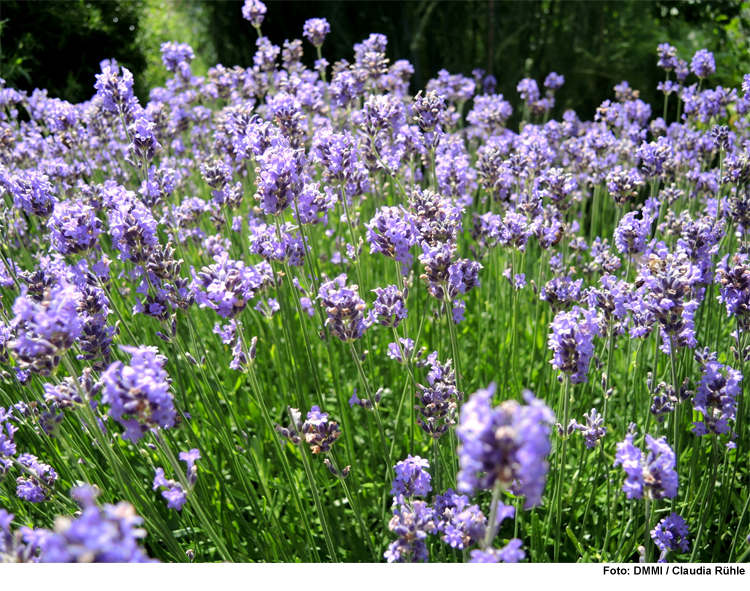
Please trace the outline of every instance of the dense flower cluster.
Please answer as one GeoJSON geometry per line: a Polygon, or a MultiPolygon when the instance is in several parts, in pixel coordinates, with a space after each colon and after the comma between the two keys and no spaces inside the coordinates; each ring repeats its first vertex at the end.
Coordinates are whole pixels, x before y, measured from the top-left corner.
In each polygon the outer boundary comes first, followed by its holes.
{"type": "MultiPolygon", "coordinates": [[[[679,506],[702,512],[697,537],[689,542],[686,522],[674,512],[655,526],[641,556],[692,549],[702,561],[710,539],[716,556],[737,559],[739,547],[717,526],[741,530],[748,444],[742,369],[750,357],[750,73],[739,88],[714,85],[724,56],[702,49],[688,57],[666,42],[655,48],[654,64],[665,73],[657,105],[643,102],[647,92],[621,80],[593,113],[574,112],[561,74],[507,82],[478,69],[467,75],[441,70],[419,90],[417,67],[393,56],[386,36],[375,32],[331,64],[323,54],[332,24],[314,17],[279,46],[260,32],[266,18],[276,18],[260,0],[246,0],[235,16],[253,39],[244,65],[192,68],[199,56],[184,42],[160,45],[166,83],[139,99],[132,73],[110,58],[102,62],[89,101],[74,105],[43,90],[17,91],[0,79],[0,348],[0,494],[28,522],[65,503],[65,488],[89,479],[111,498],[195,509],[186,517],[161,509],[146,513],[155,555],[166,559],[331,560],[357,558],[361,548],[382,553],[383,499],[393,495],[387,562],[426,562],[431,552],[472,562],[519,562],[527,557],[578,560],[585,547],[608,559],[626,559],[631,547],[620,519],[626,499],[676,499],[679,475],[687,485],[679,506]],[[610,458],[625,471],[624,494],[611,495],[601,467],[610,458]],[[636,420],[656,428],[636,446],[636,420]],[[464,400],[466,384],[498,380],[464,400]],[[344,428],[320,409],[337,403],[344,428]],[[550,461],[557,399],[559,441],[550,461]],[[267,439],[274,428],[292,450],[267,439]],[[292,424],[275,425],[287,409],[292,424]],[[560,535],[540,539],[554,524],[560,535]]],[[[142,521],[129,504],[96,506],[94,487],[74,489],[80,512],[57,518],[53,530],[11,529],[12,515],[0,509],[0,561],[144,562],[142,521]]],[[[634,510],[631,532],[654,527],[634,510]]]]}
{"type": "Polygon", "coordinates": [[[491,384],[488,389],[476,391],[461,408],[461,418],[457,433],[460,442],[458,483],[460,491],[469,493],[477,489],[491,490],[498,484],[525,498],[524,506],[528,508],[539,504],[546,484],[546,476],[549,467],[547,457],[551,449],[550,440],[550,425],[554,423],[554,415],[548,407],[529,392],[525,393],[526,406],[511,399],[494,408],[491,404],[495,391],[495,385],[491,384]]]}
{"type": "Polygon", "coordinates": [[[171,381],[164,367],[167,361],[165,357],[160,355],[156,347],[138,347],[122,346],[123,351],[131,356],[130,364],[126,365],[118,361],[113,363],[103,374],[102,402],[109,405],[108,414],[126,428],[122,438],[137,442],[151,429],[161,428],[165,429],[174,426],[176,415],[173,396],[170,390],[171,381]]]}
{"type": "Polygon", "coordinates": [[[678,476],[675,470],[676,461],[675,454],[664,438],[656,440],[649,435],[645,438],[648,450],[644,457],[643,451],[633,445],[633,434],[629,433],[623,441],[617,444],[617,451],[614,466],[622,465],[627,477],[622,489],[628,498],[635,498],[640,499],[645,494],[654,499],[671,498],[677,496],[678,484],[678,476]]]}

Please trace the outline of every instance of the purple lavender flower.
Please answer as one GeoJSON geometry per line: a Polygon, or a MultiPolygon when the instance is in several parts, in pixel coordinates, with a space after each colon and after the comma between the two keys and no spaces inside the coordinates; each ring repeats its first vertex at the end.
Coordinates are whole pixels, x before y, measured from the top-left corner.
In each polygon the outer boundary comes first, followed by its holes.
{"type": "Polygon", "coordinates": [[[166,489],[161,492],[162,497],[168,501],[168,508],[180,511],[187,502],[187,498],[188,492],[183,489],[181,484],[172,480],[166,480],[163,468],[156,468],[155,475],[153,482],[153,490],[160,488],[166,489]]]}
{"type": "Polygon", "coordinates": [[[78,313],[79,292],[74,286],[63,280],[50,288],[44,290],[40,298],[32,298],[26,285],[13,305],[14,319],[11,326],[16,330],[17,337],[8,343],[8,348],[12,351],[22,370],[30,370],[41,375],[48,375],[60,364],[60,358],[82,334],[83,320],[78,313]]]}
{"type": "Polygon", "coordinates": [[[400,461],[394,466],[395,477],[392,484],[391,495],[400,496],[407,499],[416,496],[426,497],[428,493],[433,489],[430,484],[431,478],[429,472],[425,469],[429,468],[429,461],[420,457],[408,455],[406,460],[400,461]]]}
{"type": "Polygon", "coordinates": [[[33,215],[44,218],[50,217],[57,201],[53,193],[53,189],[48,176],[34,169],[20,171],[20,172],[0,181],[0,186],[4,187],[12,196],[15,207],[24,211],[29,215],[33,215]]]}
{"type": "Polygon", "coordinates": [[[576,428],[583,436],[588,449],[592,449],[597,446],[599,440],[603,438],[607,432],[607,428],[603,426],[604,418],[597,412],[595,408],[592,408],[591,412],[583,415],[586,420],[586,425],[576,423],[576,428]]]}
{"type": "Polygon", "coordinates": [[[543,84],[546,89],[550,91],[556,91],[564,85],[565,81],[564,76],[560,75],[555,72],[551,72],[545,79],[543,84]]]}
{"type": "Polygon", "coordinates": [[[713,53],[712,53],[705,49],[701,49],[696,52],[693,57],[690,66],[690,70],[701,79],[706,78],[716,72],[716,66],[713,53]]]}
{"type": "Polygon", "coordinates": [[[507,121],[512,115],[513,109],[510,103],[504,99],[503,94],[493,94],[491,95],[484,95],[475,97],[473,107],[466,117],[467,122],[484,130],[487,134],[492,135],[498,134],[505,126],[507,121]]]}
{"type": "Polygon", "coordinates": [[[246,0],[242,8],[242,14],[243,18],[251,22],[252,26],[256,28],[259,28],[264,20],[267,9],[264,3],[259,0],[246,0]]]}
{"type": "Polygon", "coordinates": [[[459,402],[463,399],[463,393],[458,391],[455,372],[450,359],[443,365],[437,358],[437,351],[428,356],[426,363],[432,368],[428,374],[428,385],[417,384],[418,390],[415,394],[419,403],[414,408],[420,413],[417,417],[417,423],[432,439],[437,439],[447,432],[455,423],[455,417],[459,402]]]}
{"type": "Polygon", "coordinates": [[[51,563],[135,563],[152,562],[137,542],[146,536],[146,532],[138,527],[144,520],[136,515],[134,507],[128,503],[121,502],[116,505],[105,504],[101,509],[95,505],[95,493],[87,486],[72,489],[71,494],[83,508],[81,514],[74,519],[69,517],[60,517],[56,519],[53,531],[37,530],[37,538],[40,551],[39,562],[51,563]]]}
{"type": "MultiPolygon", "coordinates": [[[[268,261],[276,261],[298,267],[303,265],[306,252],[301,236],[299,232],[292,233],[294,226],[289,221],[281,225],[281,236],[279,237],[278,228],[261,222],[253,221],[250,227],[249,252],[259,255],[268,261]]],[[[263,263],[268,269],[270,275],[270,267],[267,263],[263,263]]]]}
{"type": "Polygon", "coordinates": [[[373,314],[377,319],[378,324],[385,327],[397,328],[402,320],[406,320],[408,311],[405,306],[405,299],[408,295],[408,291],[405,293],[399,291],[397,286],[393,285],[389,285],[384,288],[379,287],[373,290],[377,297],[373,303],[373,314]]]}
{"type": "Polygon", "coordinates": [[[96,82],[94,86],[97,91],[96,95],[101,101],[102,109],[117,116],[121,116],[127,121],[131,121],[134,113],[141,109],[133,92],[134,79],[132,73],[126,68],[122,67],[120,73],[120,67],[116,64],[107,64],[102,61],[102,73],[96,75],[96,82]]]}
{"type": "Polygon", "coordinates": [[[551,324],[552,331],[549,335],[548,347],[553,350],[553,358],[551,362],[554,368],[558,370],[563,374],[569,375],[573,384],[587,382],[587,375],[590,361],[594,353],[593,339],[600,334],[600,328],[596,316],[596,310],[581,310],[577,305],[569,312],[560,312],[556,315],[551,324]]]}
{"type": "Polygon", "coordinates": [[[540,92],[537,84],[535,80],[530,78],[525,78],[518,83],[517,90],[521,96],[522,100],[531,103],[538,101],[540,97],[540,92]]]}
{"type": "Polygon", "coordinates": [[[643,141],[641,145],[636,151],[636,156],[640,159],[642,172],[647,178],[652,179],[656,177],[667,176],[673,174],[676,163],[674,157],[674,151],[671,140],[669,138],[662,136],[655,142],[648,143],[643,141]]]}
{"type": "Polygon", "coordinates": [[[269,147],[258,159],[260,173],[256,178],[257,191],[254,198],[260,202],[263,210],[266,214],[275,216],[280,214],[288,208],[300,194],[304,185],[301,175],[300,164],[298,156],[290,147],[282,145],[269,147]]]}
{"type": "Polygon", "coordinates": [[[367,228],[367,239],[370,244],[371,253],[380,253],[387,257],[402,263],[402,271],[404,275],[408,274],[408,270],[411,266],[413,259],[410,249],[418,240],[419,234],[411,215],[405,210],[394,207],[382,207],[368,224],[365,224],[367,228]]]}
{"type": "Polygon", "coordinates": [[[624,441],[617,444],[617,451],[614,466],[622,465],[627,477],[622,489],[626,494],[627,498],[642,498],[644,491],[651,499],[672,498],[677,495],[678,485],[678,476],[674,469],[676,461],[674,453],[667,443],[664,437],[657,440],[646,434],[646,443],[649,451],[644,459],[642,451],[633,445],[633,433],[628,433],[624,441]]]}
{"type": "Polygon", "coordinates": [[[445,102],[445,98],[433,90],[423,95],[420,90],[414,98],[414,110],[415,114],[414,119],[422,133],[422,141],[424,146],[430,150],[434,150],[439,144],[443,136],[443,130],[442,128],[446,121],[445,113],[446,107],[445,102]]]}
{"type": "Polygon", "coordinates": [[[326,312],[327,316],[326,323],[332,335],[338,338],[343,342],[349,343],[362,337],[366,329],[369,325],[364,313],[366,305],[358,293],[358,286],[354,285],[350,287],[346,287],[347,275],[342,273],[337,278],[323,283],[320,287],[318,297],[321,301],[321,305],[326,312]]]}
{"type": "Polygon", "coordinates": [[[134,201],[117,203],[109,212],[109,232],[113,240],[114,245],[120,252],[119,258],[137,263],[145,262],[158,243],[157,230],[157,223],[148,207],[139,201],[134,201]]]}
{"type": "Polygon", "coordinates": [[[583,281],[581,278],[573,282],[569,275],[563,278],[555,277],[542,287],[540,294],[540,300],[547,302],[555,314],[561,311],[567,311],[576,303],[580,301],[581,291],[583,281]]]}
{"type": "Polygon", "coordinates": [[[427,536],[435,530],[434,514],[432,508],[422,501],[414,501],[407,504],[402,497],[394,497],[393,516],[388,525],[389,530],[397,535],[398,539],[390,544],[384,555],[388,563],[419,562],[427,562],[429,557],[426,541],[427,536]]]}
{"type": "Polygon", "coordinates": [[[614,241],[620,253],[629,255],[638,254],[644,251],[646,247],[646,241],[650,234],[653,221],[650,217],[646,216],[639,220],[636,217],[636,212],[630,212],[623,217],[614,232],[614,241]]]}
{"type": "Polygon", "coordinates": [[[472,550],[471,555],[470,563],[497,563],[501,562],[510,563],[518,563],[526,557],[525,552],[521,549],[523,542],[519,539],[513,539],[510,540],[503,549],[489,548],[482,550],[472,550]]]}
{"type": "Polygon", "coordinates": [[[191,47],[184,43],[166,42],[161,44],[160,49],[162,56],[162,60],[167,71],[178,73],[184,78],[190,80],[190,64],[196,56],[191,47]]]}
{"type": "Polygon", "coordinates": [[[330,32],[330,26],[328,22],[325,18],[312,18],[305,22],[303,30],[303,35],[311,44],[317,48],[321,47],[323,45],[325,38],[330,32]]]}
{"type": "Polygon", "coordinates": [[[527,405],[520,405],[517,401],[509,400],[494,408],[490,405],[495,392],[495,383],[485,390],[477,390],[461,408],[461,418],[457,433],[460,443],[458,485],[460,491],[470,493],[477,489],[492,490],[497,483],[507,489],[512,489],[515,495],[525,495],[524,507],[529,508],[538,504],[545,486],[548,467],[547,455],[550,451],[550,425],[555,422],[554,414],[546,405],[527,391],[524,395],[527,405]]]}
{"type": "Polygon", "coordinates": [[[610,195],[617,204],[624,204],[637,194],[638,187],[642,186],[644,183],[637,169],[626,169],[619,165],[617,165],[608,173],[606,178],[608,191],[610,195]]]}
{"type": "Polygon", "coordinates": [[[647,288],[645,303],[649,311],[660,323],[662,335],[662,350],[668,355],[672,350],[672,346],[679,348],[692,348],[696,346],[694,316],[699,301],[693,299],[695,287],[702,278],[700,268],[692,263],[683,251],[675,255],[664,253],[659,257],[653,256],[650,264],[641,268],[639,279],[647,288]]]}
{"type": "Polygon", "coordinates": [[[658,44],[657,50],[658,58],[657,66],[668,72],[676,68],[677,66],[677,52],[676,48],[667,43],[658,44]]]}
{"type": "Polygon", "coordinates": [[[730,265],[729,260],[729,255],[725,255],[723,259],[718,263],[716,270],[716,281],[719,285],[720,293],[718,300],[726,306],[728,317],[735,316],[741,332],[746,332],[750,327],[750,268],[747,263],[747,254],[735,254],[730,265]]]}
{"type": "Polygon", "coordinates": [[[681,516],[674,512],[667,517],[662,519],[650,533],[651,537],[656,545],[662,552],[659,562],[666,562],[666,557],[669,551],[687,553],[691,547],[688,539],[689,531],[686,522],[681,516]]]}
{"type": "Polygon", "coordinates": [[[273,282],[272,274],[268,263],[262,263],[256,266],[246,266],[243,262],[230,259],[228,253],[223,252],[214,257],[215,264],[204,267],[197,275],[192,268],[193,280],[189,288],[195,292],[195,300],[199,306],[211,308],[224,318],[234,318],[244,310],[250,300],[261,290],[273,282]]]}
{"type": "Polygon", "coordinates": [[[727,421],[736,419],[737,399],[741,390],[739,384],[743,377],[740,372],[715,361],[709,361],[703,368],[703,376],[693,399],[693,408],[702,414],[701,420],[694,422],[692,430],[695,434],[700,436],[712,434],[726,434],[731,431],[727,421]]]}
{"type": "Polygon", "coordinates": [[[0,406],[0,482],[12,465],[10,461],[2,458],[10,458],[17,453],[17,447],[14,436],[18,428],[13,423],[16,419],[12,413],[13,409],[7,410],[0,406]]]}
{"type": "Polygon", "coordinates": [[[173,396],[170,390],[171,381],[165,369],[167,359],[158,353],[158,348],[143,346],[139,347],[121,346],[122,350],[131,355],[131,361],[128,366],[118,361],[113,363],[102,375],[103,386],[102,395],[102,403],[111,405],[107,413],[127,429],[121,437],[136,443],[151,429],[173,427],[176,419],[173,396]]]}
{"type": "Polygon", "coordinates": [[[410,359],[414,349],[415,344],[413,340],[408,338],[399,338],[400,345],[394,342],[388,344],[387,356],[392,359],[403,365],[406,361],[410,359]]]}
{"type": "Polygon", "coordinates": [[[69,255],[89,251],[97,245],[102,226],[101,222],[96,216],[94,209],[77,201],[58,203],[47,223],[51,235],[53,247],[63,255],[69,255]]]}
{"type": "Polygon", "coordinates": [[[154,132],[155,124],[140,116],[131,127],[132,140],[129,147],[136,159],[140,161],[153,160],[156,151],[162,147],[157,140],[154,132]]]}
{"type": "Polygon", "coordinates": [[[331,447],[340,436],[342,432],[336,422],[328,420],[328,414],[322,412],[318,406],[313,406],[307,414],[307,420],[301,424],[299,431],[301,435],[309,446],[313,454],[325,453],[329,452],[331,447]]]}
{"type": "Polygon", "coordinates": [[[19,455],[18,462],[23,470],[23,475],[17,479],[17,488],[16,492],[18,497],[31,503],[39,503],[48,500],[51,496],[54,485],[57,480],[58,476],[56,472],[51,466],[42,463],[38,461],[37,457],[27,453],[19,455]]]}

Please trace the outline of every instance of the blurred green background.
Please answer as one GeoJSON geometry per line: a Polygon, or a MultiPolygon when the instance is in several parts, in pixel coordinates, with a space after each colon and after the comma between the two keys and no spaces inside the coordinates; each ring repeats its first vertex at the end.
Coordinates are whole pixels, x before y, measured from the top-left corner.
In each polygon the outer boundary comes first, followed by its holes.
{"type": "MultiPolygon", "coordinates": [[[[647,102],[656,102],[656,84],[665,76],[656,66],[656,44],[670,41],[688,61],[696,49],[707,48],[716,54],[717,74],[709,80],[713,85],[738,86],[744,74],[750,72],[750,2],[716,0],[579,2],[554,0],[509,2],[494,0],[436,1],[309,1],[269,0],[263,31],[278,46],[286,39],[300,38],[304,21],[314,16],[327,18],[333,28],[322,50],[329,62],[352,56],[352,46],[374,32],[387,34],[389,59],[408,59],[415,66],[412,91],[419,89],[442,68],[469,75],[473,68],[482,68],[498,77],[498,91],[515,101],[517,80],[530,75],[541,80],[550,70],[563,74],[568,82],[558,96],[556,115],[570,107],[589,118],[598,104],[612,96],[612,85],[627,79],[647,102]]],[[[213,64],[251,66],[256,36],[249,22],[241,18],[241,0],[196,1],[192,0],[29,1],[1,0],[0,5],[0,76],[13,86],[21,89],[47,88],[51,94],[75,102],[89,99],[100,60],[113,57],[133,71],[137,82],[136,91],[142,100],[147,99],[149,88],[163,84],[166,74],[161,64],[159,44],[169,40],[189,43],[196,51],[195,73],[201,75],[213,64]]],[[[306,61],[311,65],[315,56],[312,46],[305,41],[306,61]]]]}

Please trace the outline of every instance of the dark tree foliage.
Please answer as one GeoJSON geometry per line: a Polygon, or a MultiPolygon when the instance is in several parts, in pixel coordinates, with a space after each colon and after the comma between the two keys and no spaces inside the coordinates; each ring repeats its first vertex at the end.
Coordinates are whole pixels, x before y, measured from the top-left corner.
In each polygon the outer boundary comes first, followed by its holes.
{"type": "Polygon", "coordinates": [[[117,0],[107,1],[31,1],[1,0],[0,10],[0,74],[11,86],[30,91],[36,88],[46,88],[50,94],[74,102],[86,100],[92,96],[96,73],[100,72],[99,62],[107,58],[113,58],[135,73],[136,93],[147,97],[147,89],[138,87],[140,74],[147,64],[142,48],[136,43],[142,6],[142,2],[117,0]]]}
{"type": "MultiPolygon", "coordinates": [[[[326,1],[269,0],[262,30],[275,44],[301,37],[303,24],[309,17],[327,17],[332,29],[322,50],[329,63],[343,58],[351,60],[352,46],[373,32],[384,33],[389,39],[387,54],[391,60],[408,59],[414,65],[413,90],[421,88],[441,69],[468,74],[475,68],[482,68],[498,77],[498,92],[517,100],[516,83],[528,75],[541,81],[552,70],[564,75],[568,83],[558,95],[557,114],[570,107],[589,117],[602,101],[613,96],[612,86],[627,79],[648,103],[659,104],[656,87],[665,74],[656,67],[656,44],[669,41],[683,51],[683,58],[689,60],[695,48],[684,36],[695,31],[720,62],[726,50],[725,24],[740,14],[740,1],[612,1],[580,2],[553,0],[513,2],[478,0],[448,1],[424,0],[411,2],[334,0],[326,1]]],[[[214,39],[218,60],[226,66],[252,64],[256,36],[251,24],[240,17],[241,0],[220,0],[207,3],[209,35],[214,39]]],[[[712,83],[738,85],[742,75],[719,69],[729,79],[712,78],[712,83]]],[[[316,52],[305,42],[307,64],[312,65],[316,52]]]]}

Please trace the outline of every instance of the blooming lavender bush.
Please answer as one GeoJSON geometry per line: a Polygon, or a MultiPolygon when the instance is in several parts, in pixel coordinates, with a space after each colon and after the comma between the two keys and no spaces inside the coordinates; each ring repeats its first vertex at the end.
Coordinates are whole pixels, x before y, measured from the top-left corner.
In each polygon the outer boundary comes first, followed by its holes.
{"type": "Polygon", "coordinates": [[[750,525],[750,414],[743,386],[750,349],[750,153],[750,74],[739,90],[714,85],[718,62],[706,49],[684,56],[666,42],[655,48],[654,61],[665,73],[662,104],[648,106],[625,80],[594,113],[561,112],[567,72],[520,80],[511,96],[497,95],[493,76],[442,71],[413,95],[408,61],[389,61],[388,39],[376,33],[354,46],[352,55],[331,65],[323,55],[332,26],[324,19],[308,19],[297,41],[263,37],[264,3],[247,0],[240,9],[256,51],[251,63],[193,74],[194,49],[168,41],[161,46],[168,79],[143,105],[133,93],[133,74],[113,60],[103,62],[89,101],[72,105],[37,89],[29,95],[0,84],[0,407],[0,562],[262,561],[513,562],[737,561],[749,556],[743,545],[750,525]]]}

